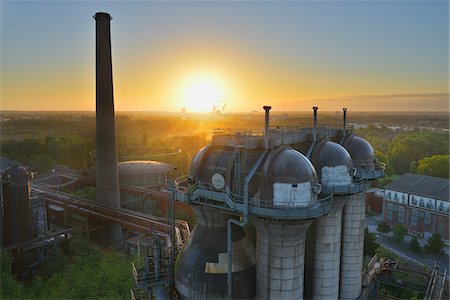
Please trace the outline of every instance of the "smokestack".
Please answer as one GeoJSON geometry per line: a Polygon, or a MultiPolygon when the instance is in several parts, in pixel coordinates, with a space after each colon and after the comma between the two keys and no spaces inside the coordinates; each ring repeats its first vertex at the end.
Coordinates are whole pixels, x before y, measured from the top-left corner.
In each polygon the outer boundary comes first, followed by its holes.
{"type": "Polygon", "coordinates": [[[271,108],[271,106],[263,106],[263,108],[265,111],[265,129],[264,133],[265,137],[265,147],[267,150],[268,146],[268,142],[269,124],[269,112],[271,108]]]}
{"type": "Polygon", "coordinates": [[[346,122],[347,124],[346,116],[347,108],[343,108],[343,137],[345,137],[346,133],[346,122]]]}
{"type": "MultiPolygon", "coordinates": [[[[118,177],[117,156],[115,133],[114,101],[113,96],[112,64],[111,55],[110,21],[112,19],[108,13],[98,12],[94,17],[96,24],[96,200],[101,203],[116,207],[120,207],[119,181],[118,177]]],[[[122,242],[122,236],[121,227],[117,225],[111,225],[109,232],[109,241],[114,247],[119,248],[122,242]]]]}

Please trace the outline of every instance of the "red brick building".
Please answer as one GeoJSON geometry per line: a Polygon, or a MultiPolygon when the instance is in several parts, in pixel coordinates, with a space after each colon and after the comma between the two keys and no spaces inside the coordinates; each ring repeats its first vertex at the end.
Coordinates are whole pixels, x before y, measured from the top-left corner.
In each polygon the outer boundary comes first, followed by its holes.
{"type": "Polygon", "coordinates": [[[415,234],[428,238],[435,232],[439,233],[444,240],[449,244],[449,222],[450,218],[449,183],[448,179],[433,177],[424,175],[408,174],[404,174],[398,179],[385,187],[383,211],[384,219],[389,225],[394,226],[398,224],[402,225],[407,228],[409,232],[415,234]]]}

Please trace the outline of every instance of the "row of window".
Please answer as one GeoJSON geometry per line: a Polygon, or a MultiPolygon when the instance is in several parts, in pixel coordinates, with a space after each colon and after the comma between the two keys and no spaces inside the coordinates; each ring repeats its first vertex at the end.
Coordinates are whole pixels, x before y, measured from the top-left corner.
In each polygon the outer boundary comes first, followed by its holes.
{"type": "MultiPolygon", "coordinates": [[[[405,208],[401,206],[395,206],[391,204],[387,204],[387,220],[392,221],[393,219],[393,211],[397,211],[397,222],[402,224],[405,223],[405,208]]],[[[431,213],[427,212],[420,211],[412,208],[411,212],[410,225],[416,227],[418,222],[418,218],[424,218],[424,225],[430,225],[431,223],[431,213]]]]}

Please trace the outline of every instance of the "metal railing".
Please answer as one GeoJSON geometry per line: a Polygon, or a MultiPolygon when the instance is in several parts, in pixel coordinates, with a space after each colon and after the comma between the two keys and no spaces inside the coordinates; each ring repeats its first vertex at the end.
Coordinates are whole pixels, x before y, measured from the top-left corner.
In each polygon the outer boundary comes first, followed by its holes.
{"type": "MultiPolygon", "coordinates": [[[[290,218],[294,217],[303,218],[311,218],[323,215],[330,211],[333,195],[327,195],[314,201],[306,203],[301,203],[293,201],[277,201],[275,204],[272,199],[265,199],[253,197],[249,197],[249,211],[251,214],[268,217],[290,218]]],[[[192,202],[238,212],[242,212],[244,204],[243,196],[234,194],[230,189],[219,190],[215,189],[211,183],[203,182],[199,182],[188,187],[181,180],[184,178],[179,178],[176,182],[175,187],[178,201],[192,202]]]]}

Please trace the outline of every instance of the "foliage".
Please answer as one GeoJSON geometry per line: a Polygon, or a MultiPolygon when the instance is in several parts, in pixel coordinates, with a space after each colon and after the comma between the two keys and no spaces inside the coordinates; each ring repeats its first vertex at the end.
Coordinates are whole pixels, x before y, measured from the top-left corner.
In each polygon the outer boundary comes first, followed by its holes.
{"type": "Polygon", "coordinates": [[[386,177],[387,176],[389,176],[393,174],[394,172],[393,168],[389,160],[389,159],[388,155],[376,149],[375,148],[374,154],[378,161],[383,163],[386,165],[385,170],[386,177]]]}
{"type": "Polygon", "coordinates": [[[388,153],[390,162],[396,173],[401,174],[409,171],[409,167],[412,161],[419,161],[420,159],[438,154],[448,154],[449,150],[449,138],[448,134],[444,134],[423,132],[409,132],[400,134],[394,138],[390,144],[388,153]]]}
{"type": "Polygon", "coordinates": [[[390,226],[384,221],[380,223],[377,226],[377,230],[378,232],[383,234],[387,233],[391,231],[390,226]]]}
{"type": "Polygon", "coordinates": [[[438,177],[445,178],[449,179],[450,159],[450,155],[432,155],[434,156],[424,158],[419,160],[417,168],[417,173],[420,174],[438,177]]]}
{"type": "Polygon", "coordinates": [[[373,256],[375,255],[376,251],[376,250],[379,246],[379,245],[376,241],[376,237],[375,233],[371,233],[369,232],[367,226],[364,230],[364,251],[363,249],[364,255],[373,256]]]}
{"type": "Polygon", "coordinates": [[[1,294],[2,299],[96,299],[125,299],[129,298],[129,291],[133,286],[133,281],[130,267],[131,263],[131,259],[122,254],[113,251],[108,253],[103,253],[95,250],[90,247],[88,242],[78,236],[73,242],[71,247],[73,254],[70,265],[67,262],[67,257],[58,256],[54,263],[59,271],[47,278],[38,276],[33,279],[32,282],[26,285],[17,281],[10,273],[10,260],[6,254],[2,253],[1,294]]]}
{"type": "Polygon", "coordinates": [[[414,251],[419,253],[421,248],[419,243],[416,237],[415,236],[410,240],[410,244],[409,248],[414,251]]]}
{"type": "Polygon", "coordinates": [[[428,239],[427,243],[424,247],[425,251],[435,254],[443,254],[444,243],[441,236],[437,233],[433,233],[433,235],[428,239]]]}
{"type": "Polygon", "coordinates": [[[11,254],[7,251],[1,251],[1,262],[0,285],[0,299],[21,299],[25,298],[25,287],[19,282],[16,279],[11,273],[11,269],[13,258],[11,254]]]}
{"type": "Polygon", "coordinates": [[[394,236],[395,241],[399,243],[403,241],[405,234],[406,236],[407,230],[404,226],[400,225],[395,225],[394,230],[393,228],[394,236]]]}

